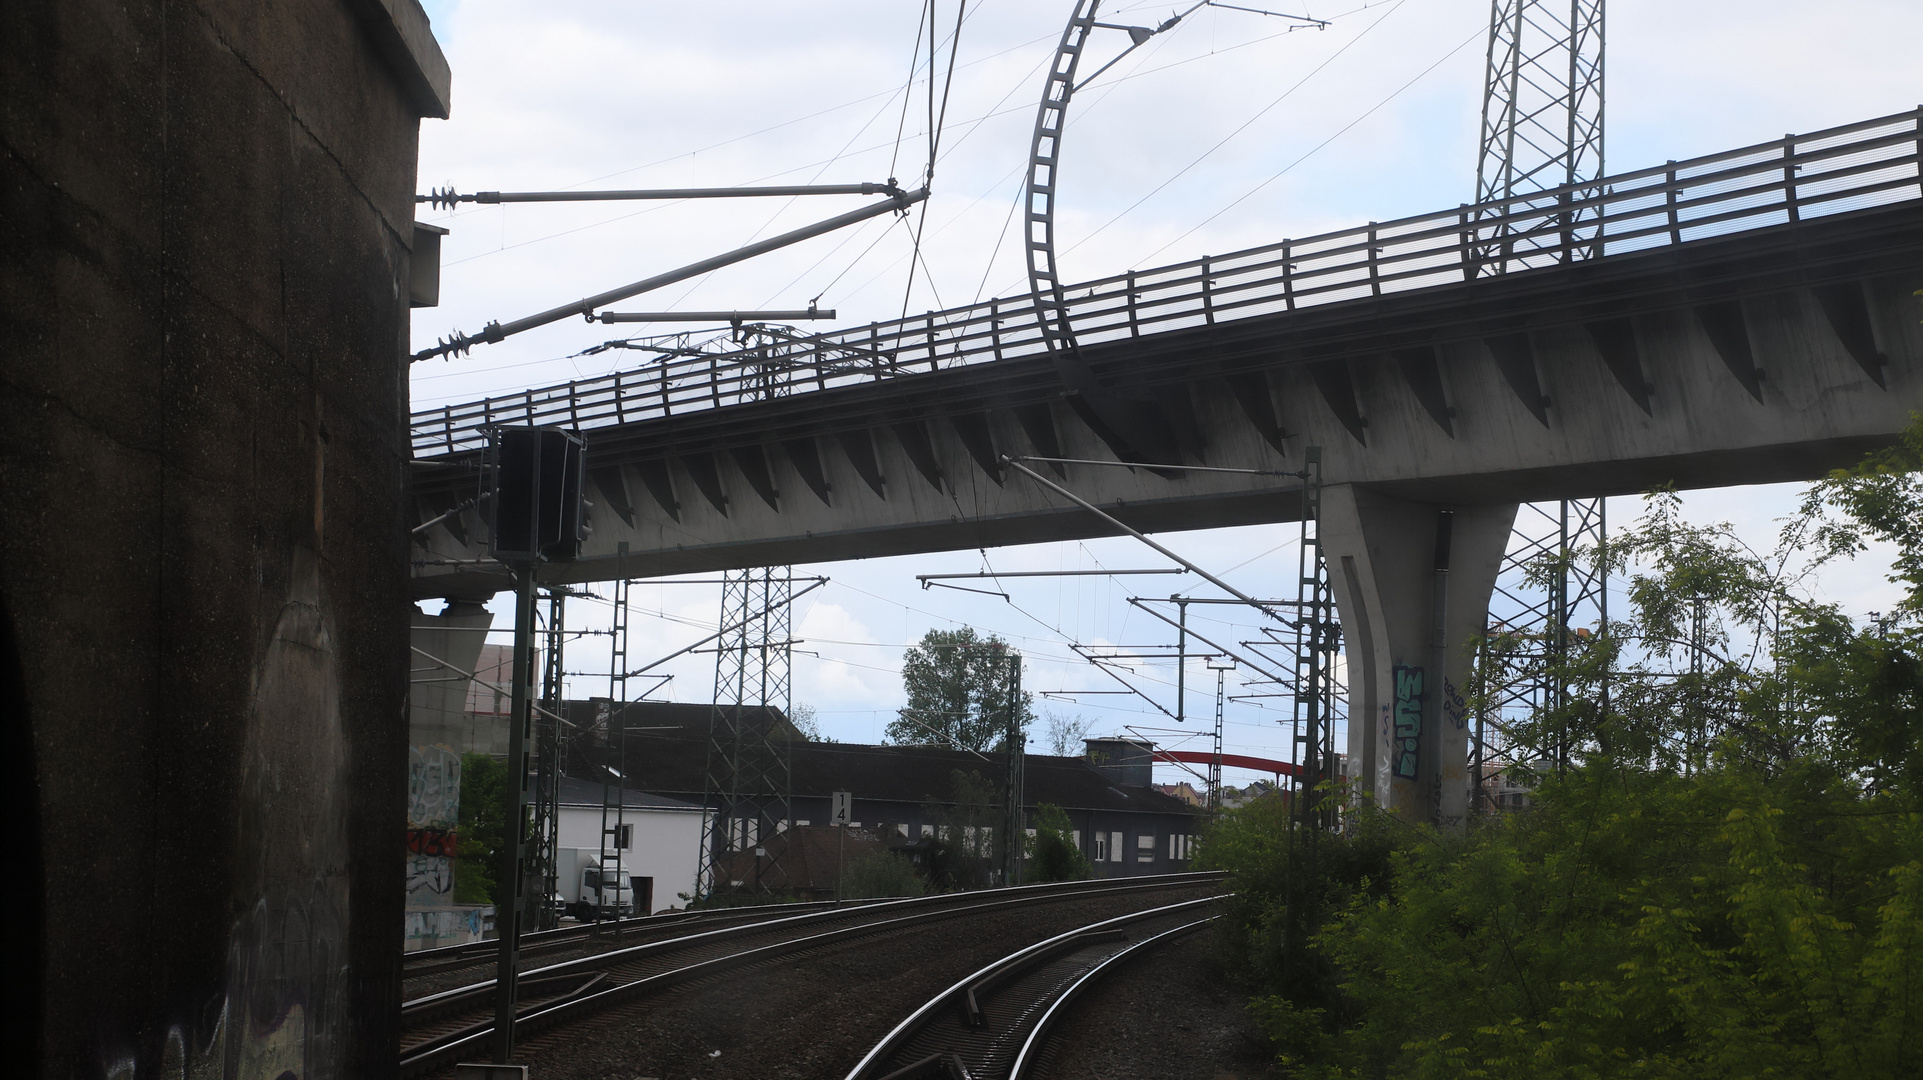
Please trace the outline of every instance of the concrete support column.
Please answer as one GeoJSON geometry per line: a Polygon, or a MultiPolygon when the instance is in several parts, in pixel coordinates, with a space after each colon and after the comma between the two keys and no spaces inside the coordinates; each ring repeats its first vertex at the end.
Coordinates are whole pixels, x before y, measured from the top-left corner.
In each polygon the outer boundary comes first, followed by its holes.
{"type": "Polygon", "coordinates": [[[1394,498],[1354,485],[1332,485],[1323,492],[1321,534],[1342,624],[1349,685],[1348,771],[1362,796],[1409,818],[1451,828],[1461,828],[1469,809],[1468,736],[1464,691],[1473,665],[1476,639],[1486,627],[1488,603],[1517,511],[1516,504],[1455,506],[1394,498]]]}

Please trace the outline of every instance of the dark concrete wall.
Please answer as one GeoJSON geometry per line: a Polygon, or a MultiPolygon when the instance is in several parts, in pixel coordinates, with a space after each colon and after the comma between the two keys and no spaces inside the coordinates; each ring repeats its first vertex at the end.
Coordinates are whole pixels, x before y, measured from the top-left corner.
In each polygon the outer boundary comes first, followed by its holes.
{"type": "Polygon", "coordinates": [[[419,116],[446,113],[446,67],[413,0],[30,0],[0,7],[0,602],[17,644],[32,766],[8,773],[35,785],[45,879],[10,882],[45,897],[43,925],[7,924],[13,948],[42,962],[36,1071],[44,1076],[379,1076],[395,1070],[406,748],[405,399],[408,272],[419,116]]]}

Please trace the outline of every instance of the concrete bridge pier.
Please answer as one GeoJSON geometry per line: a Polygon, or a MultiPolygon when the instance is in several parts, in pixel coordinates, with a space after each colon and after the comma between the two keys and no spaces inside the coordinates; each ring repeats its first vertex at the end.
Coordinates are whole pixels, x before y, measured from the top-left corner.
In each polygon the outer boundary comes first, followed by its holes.
{"type": "Polygon", "coordinates": [[[1357,484],[1326,487],[1322,497],[1321,536],[1343,629],[1349,687],[1348,771],[1359,796],[1409,818],[1448,828],[1461,828],[1469,811],[1468,738],[1465,692],[1474,659],[1474,640],[1485,628],[1488,604],[1517,510],[1517,504],[1455,506],[1390,497],[1357,484]]]}

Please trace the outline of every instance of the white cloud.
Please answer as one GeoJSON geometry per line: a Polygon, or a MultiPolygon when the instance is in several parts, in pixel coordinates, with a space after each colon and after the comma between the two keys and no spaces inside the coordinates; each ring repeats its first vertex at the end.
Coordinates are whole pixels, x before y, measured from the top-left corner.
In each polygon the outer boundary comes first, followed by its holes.
{"type": "MultiPolygon", "coordinates": [[[[1399,0],[1340,15],[1329,30],[1281,34],[1275,19],[1210,9],[1129,59],[1078,97],[1065,138],[1061,215],[1065,274],[1089,277],[1454,205],[1472,192],[1487,0],[1399,0]],[[1325,61],[1328,65],[1258,119],[1256,114],[1325,61]]],[[[465,191],[861,180],[913,179],[925,155],[923,85],[914,88],[898,156],[895,135],[919,5],[870,1],[704,4],[442,0],[427,5],[454,72],[454,118],[422,125],[421,184],[465,191]]],[[[1780,0],[1615,1],[1610,7],[1608,166],[1618,171],[1907,109],[1918,100],[1914,43],[1923,39],[1923,6],[1908,0],[1836,0],[1817,7],[1780,0]]],[[[917,586],[915,573],[1166,566],[1133,540],[1111,539],[807,567],[834,577],[804,610],[802,637],[887,642],[890,648],[817,645],[825,659],[796,658],[796,691],[840,738],[875,738],[899,699],[899,650],[930,628],[969,624],[1007,637],[1028,654],[1031,689],[1092,688],[1107,683],[1062,642],[1174,640],[1125,597],[1205,589],[1191,577],[1005,579],[1007,599],[917,586]]],[[[848,208],[855,199],[477,207],[423,217],[449,226],[442,307],[415,313],[415,345],[616,286],[848,208]]],[[[1069,5],[986,0],[969,6],[923,244],[934,287],[919,275],[910,311],[1009,289],[1021,282],[1020,221],[1005,228],[1046,62],[1069,5]]],[[[631,308],[801,306],[817,294],[849,324],[899,314],[909,249],[906,230],[876,222],[631,302],[631,308]]],[[[612,371],[620,355],[559,359],[614,335],[571,320],[414,371],[417,406],[612,371]]],[[[1162,537],[1171,547],[1257,595],[1293,595],[1295,526],[1273,525],[1162,537]]],[[[1729,520],[1766,547],[1795,496],[1774,488],[1689,494],[1692,517],[1729,520]]],[[[1822,575],[1822,594],[1860,613],[1893,596],[1872,555],[1822,575]]],[[[1285,714],[1241,702],[1229,710],[1231,743],[1251,753],[1283,753],[1285,714]]],[[[719,613],[715,589],[637,587],[635,604],[713,626],[719,613]]],[[[710,632],[652,617],[636,620],[636,665],[710,632]]],[[[713,655],[695,654],[664,665],[678,701],[712,696],[713,655]]],[[[1160,715],[1123,697],[1092,697],[1075,706],[1110,731],[1160,715]]],[[[1119,0],[1104,6],[1105,21],[1160,21],[1167,5],[1119,0]]],[[[605,626],[604,605],[572,603],[569,625],[605,626]]],[[[605,639],[588,637],[572,647],[587,671],[605,639]]],[[[1635,517],[1634,500],[1614,501],[1619,525],[1635,517]]],[[[603,692],[581,676],[576,692],[603,692]]]]}

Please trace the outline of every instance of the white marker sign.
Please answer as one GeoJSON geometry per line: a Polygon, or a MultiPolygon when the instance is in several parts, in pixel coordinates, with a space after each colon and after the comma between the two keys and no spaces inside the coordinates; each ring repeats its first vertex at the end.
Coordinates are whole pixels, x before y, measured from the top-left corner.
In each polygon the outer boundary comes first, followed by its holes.
{"type": "Polygon", "coordinates": [[[831,824],[837,826],[848,826],[852,820],[852,793],[845,791],[837,791],[832,793],[832,806],[830,820],[831,824]]]}

